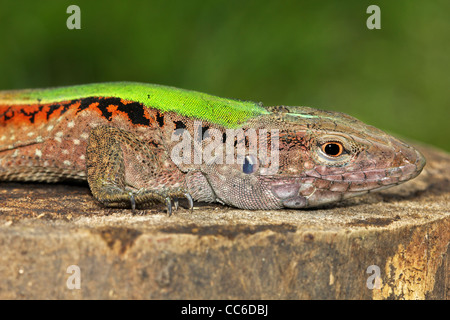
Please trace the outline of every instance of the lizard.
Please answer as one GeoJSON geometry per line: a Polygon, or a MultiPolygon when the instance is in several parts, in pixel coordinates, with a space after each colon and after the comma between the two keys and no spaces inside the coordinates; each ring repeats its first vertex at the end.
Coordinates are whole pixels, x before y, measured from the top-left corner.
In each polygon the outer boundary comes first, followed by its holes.
{"type": "Polygon", "coordinates": [[[215,202],[243,209],[256,210],[315,207],[400,184],[417,176],[427,162],[419,151],[398,139],[374,127],[343,113],[316,109],[308,107],[265,106],[261,103],[219,97],[199,92],[160,85],[129,82],[110,82],[41,89],[27,89],[0,91],[0,181],[41,182],[87,181],[94,198],[105,206],[123,208],[146,208],[158,203],[164,204],[170,216],[179,199],[185,197],[191,210],[196,202],[215,202]]]}

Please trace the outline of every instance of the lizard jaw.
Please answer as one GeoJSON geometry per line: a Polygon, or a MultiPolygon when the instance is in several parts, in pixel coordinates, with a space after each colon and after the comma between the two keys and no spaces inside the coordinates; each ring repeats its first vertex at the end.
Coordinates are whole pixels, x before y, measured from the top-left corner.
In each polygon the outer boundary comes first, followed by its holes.
{"type": "Polygon", "coordinates": [[[302,208],[319,206],[329,203],[338,201],[370,192],[378,191],[407,181],[419,175],[425,165],[426,161],[423,155],[412,147],[399,152],[399,157],[402,157],[400,166],[393,166],[389,168],[370,170],[353,173],[349,172],[340,176],[332,175],[319,175],[316,171],[310,172],[310,175],[289,181],[284,181],[280,180],[272,185],[271,191],[275,197],[279,199],[283,206],[287,208],[302,208]]]}

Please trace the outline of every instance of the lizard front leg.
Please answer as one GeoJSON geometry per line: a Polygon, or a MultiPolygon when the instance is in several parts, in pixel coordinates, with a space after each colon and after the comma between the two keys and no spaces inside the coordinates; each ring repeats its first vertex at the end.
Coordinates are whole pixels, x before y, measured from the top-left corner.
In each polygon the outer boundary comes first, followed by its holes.
{"type": "Polygon", "coordinates": [[[193,205],[192,197],[187,193],[183,174],[171,161],[166,155],[163,148],[146,143],[137,137],[134,133],[118,128],[106,126],[99,126],[91,130],[86,155],[87,179],[93,196],[104,205],[111,207],[130,207],[134,210],[136,206],[141,207],[156,203],[165,203],[170,216],[172,210],[172,198],[186,197],[192,210],[193,205]]]}

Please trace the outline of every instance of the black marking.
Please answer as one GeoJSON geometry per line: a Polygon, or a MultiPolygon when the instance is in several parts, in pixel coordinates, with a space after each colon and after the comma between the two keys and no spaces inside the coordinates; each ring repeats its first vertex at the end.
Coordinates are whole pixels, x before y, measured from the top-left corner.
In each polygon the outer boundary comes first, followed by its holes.
{"type": "Polygon", "coordinates": [[[87,97],[89,98],[84,98],[80,100],[80,106],[78,107],[77,114],[81,111],[87,109],[90,105],[94,103],[98,103],[99,104],[95,107],[102,112],[102,117],[103,117],[109,121],[111,121],[112,115],[112,113],[107,110],[108,106],[111,105],[115,105],[122,104],[120,98],[111,98],[91,97],[87,97]]]}
{"type": "Polygon", "coordinates": [[[144,107],[141,103],[137,102],[131,102],[133,103],[125,104],[119,104],[117,110],[118,110],[127,114],[129,118],[129,119],[133,125],[139,125],[148,126],[150,125],[150,121],[149,119],[145,117],[144,107]]]}
{"type": "Polygon", "coordinates": [[[161,111],[157,111],[156,115],[156,119],[160,127],[163,127],[164,125],[164,115],[159,112],[161,111]]]}
{"type": "Polygon", "coordinates": [[[41,106],[37,108],[39,109],[33,112],[28,112],[24,109],[22,109],[20,110],[22,114],[29,117],[29,119],[30,123],[34,124],[35,119],[35,115],[38,113],[42,112],[42,110],[43,106],[41,106]]]}
{"type": "Polygon", "coordinates": [[[3,116],[5,122],[14,117],[15,113],[13,110],[12,111],[10,106],[3,114],[2,116],[3,116]],[[11,116],[8,116],[7,113],[10,112],[11,114],[11,116]]]}
{"type": "MultiPolygon", "coordinates": [[[[141,103],[137,102],[133,102],[126,104],[123,103],[121,98],[113,97],[104,98],[102,97],[88,97],[80,100],[80,105],[78,108],[77,113],[78,113],[90,107],[89,106],[93,104],[97,104],[96,108],[101,111],[103,117],[109,121],[113,120],[112,119],[112,113],[107,109],[111,105],[117,106],[117,110],[126,114],[133,125],[139,125],[150,126],[150,119],[145,117],[144,107],[141,103]]],[[[74,103],[76,101],[72,101],[69,105],[74,103]]],[[[66,109],[63,110],[65,113],[66,109]]]]}
{"type": "Polygon", "coordinates": [[[95,107],[100,110],[102,114],[102,116],[110,121],[112,120],[112,114],[109,110],[108,112],[108,108],[110,105],[114,105],[118,106],[121,102],[121,99],[119,98],[107,98],[103,99],[99,99],[99,104],[95,107]]]}
{"type": "MultiPolygon", "coordinates": [[[[35,118],[36,114],[40,113],[44,110],[44,105],[42,105],[37,107],[37,110],[36,110],[32,112],[27,110],[27,107],[25,106],[18,110],[15,110],[11,107],[6,110],[0,117],[3,117],[3,121],[7,121],[13,118],[18,114],[21,114],[27,117],[30,122],[30,123],[34,124],[35,122],[35,118]],[[7,114],[10,113],[10,115],[7,114]]],[[[49,110],[47,112],[46,110],[47,120],[48,120],[51,114],[56,110],[63,108],[61,111],[61,115],[62,114],[67,111],[72,102],[71,102],[66,105],[56,104],[48,106],[49,110]]]]}
{"type": "Polygon", "coordinates": [[[186,128],[186,125],[181,121],[174,121],[175,127],[173,135],[174,134],[178,136],[181,136],[186,128]]]}
{"type": "Polygon", "coordinates": [[[50,104],[49,109],[46,113],[47,120],[49,120],[50,116],[57,110],[61,109],[60,114],[61,115],[63,115],[68,109],[69,111],[70,106],[74,104],[77,100],[73,100],[65,104],[57,104],[51,105],[50,104]]]}
{"type": "Polygon", "coordinates": [[[180,129],[186,129],[186,125],[181,121],[174,121],[175,126],[175,130],[180,129]]]}

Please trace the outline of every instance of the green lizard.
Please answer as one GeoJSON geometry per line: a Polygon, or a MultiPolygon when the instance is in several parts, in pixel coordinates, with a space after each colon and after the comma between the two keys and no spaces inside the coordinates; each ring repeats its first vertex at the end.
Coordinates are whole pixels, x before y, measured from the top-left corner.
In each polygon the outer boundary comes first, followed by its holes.
{"type": "Polygon", "coordinates": [[[221,98],[198,92],[157,85],[133,83],[103,83],[59,88],[6,91],[0,92],[0,181],[29,181],[56,182],[68,180],[87,180],[94,198],[106,206],[144,208],[157,202],[165,203],[170,214],[178,198],[187,198],[191,209],[194,201],[216,202],[245,209],[269,209],[314,207],[401,183],[417,176],[425,165],[425,159],[418,151],[397,139],[375,128],[342,113],[318,110],[306,107],[266,107],[258,103],[221,98]]]}

